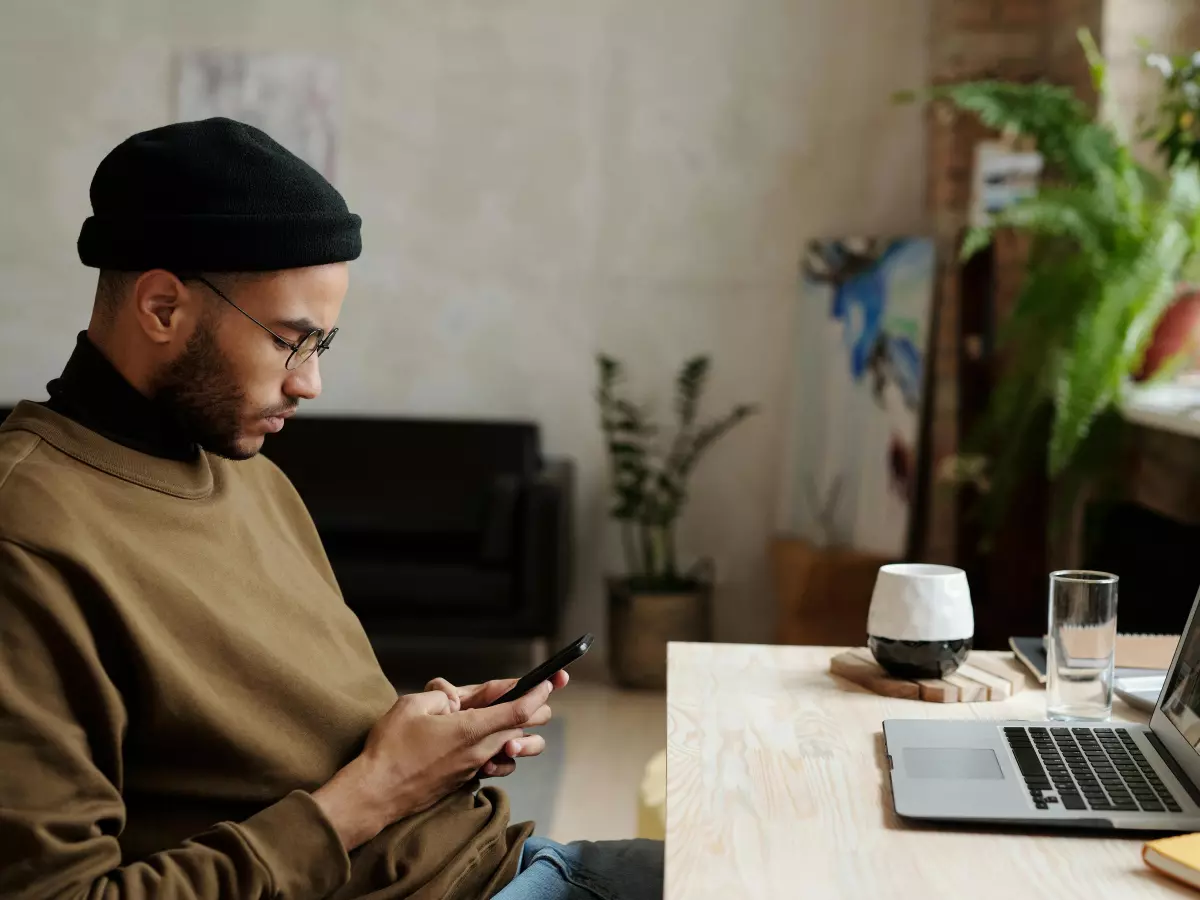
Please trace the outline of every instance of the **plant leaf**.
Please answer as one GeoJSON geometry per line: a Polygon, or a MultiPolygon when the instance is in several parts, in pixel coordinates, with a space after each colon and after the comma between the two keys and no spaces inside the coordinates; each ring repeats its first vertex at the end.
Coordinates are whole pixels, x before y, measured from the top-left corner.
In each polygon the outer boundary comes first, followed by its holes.
{"type": "Polygon", "coordinates": [[[697,356],[686,361],[680,371],[676,385],[676,409],[682,429],[686,429],[692,425],[696,417],[699,401],[705,387],[710,369],[710,359],[706,356],[697,356]]]}
{"type": "Polygon", "coordinates": [[[1165,209],[1156,235],[1147,241],[1124,271],[1116,272],[1100,286],[1100,301],[1093,311],[1081,316],[1076,329],[1074,342],[1066,355],[1056,394],[1056,414],[1051,434],[1048,467],[1051,478],[1062,474],[1097,416],[1119,399],[1124,379],[1140,359],[1154,326],[1175,296],[1175,277],[1188,251],[1187,235],[1182,225],[1165,209]]]}
{"type": "Polygon", "coordinates": [[[964,237],[959,257],[961,262],[966,262],[991,244],[993,240],[993,233],[990,227],[971,227],[964,237]]]}
{"type": "Polygon", "coordinates": [[[1067,87],[1040,82],[1021,84],[993,81],[977,81],[939,87],[930,92],[931,98],[948,101],[961,110],[973,113],[985,124],[999,131],[1013,132],[1032,137],[1049,166],[1074,183],[1091,183],[1098,167],[1107,166],[1116,154],[1117,146],[1113,133],[1094,121],[1086,105],[1067,87]]]}
{"type": "Polygon", "coordinates": [[[711,446],[740,422],[757,412],[757,407],[747,404],[743,404],[736,407],[727,415],[700,428],[680,461],[678,470],[680,477],[686,476],[695,466],[703,455],[711,446]]]}
{"type": "Polygon", "coordinates": [[[1101,257],[1106,249],[1104,245],[1105,233],[1110,223],[1109,214],[1095,192],[1069,188],[1044,190],[1038,196],[1022,199],[995,215],[995,226],[1022,230],[1049,237],[1069,238],[1084,252],[1093,257],[1101,257]]]}

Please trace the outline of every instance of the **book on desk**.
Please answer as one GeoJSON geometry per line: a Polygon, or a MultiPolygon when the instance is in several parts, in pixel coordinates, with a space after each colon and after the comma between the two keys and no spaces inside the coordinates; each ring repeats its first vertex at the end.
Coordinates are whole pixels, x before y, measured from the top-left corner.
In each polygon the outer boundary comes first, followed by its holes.
{"type": "MultiPolygon", "coordinates": [[[[1179,639],[1178,635],[1117,634],[1114,661],[1116,675],[1126,677],[1161,674],[1169,668],[1179,639]]],[[[1044,637],[1011,637],[1008,642],[1014,654],[1043,685],[1046,681],[1047,657],[1044,637]]]]}
{"type": "Polygon", "coordinates": [[[1146,864],[1172,878],[1196,888],[1200,888],[1200,834],[1188,834],[1147,842],[1143,847],[1143,859],[1146,864]]]}

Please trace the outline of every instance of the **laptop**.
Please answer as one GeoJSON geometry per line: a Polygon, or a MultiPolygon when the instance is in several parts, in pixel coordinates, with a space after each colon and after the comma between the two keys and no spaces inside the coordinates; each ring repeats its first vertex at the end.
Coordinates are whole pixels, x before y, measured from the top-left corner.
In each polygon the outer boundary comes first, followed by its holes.
{"type": "Polygon", "coordinates": [[[1014,824],[1049,828],[1083,828],[1191,832],[1200,831],[1200,625],[1198,593],[1148,726],[1116,723],[993,721],[886,720],[883,725],[895,809],[902,818],[948,822],[1014,824]]]}

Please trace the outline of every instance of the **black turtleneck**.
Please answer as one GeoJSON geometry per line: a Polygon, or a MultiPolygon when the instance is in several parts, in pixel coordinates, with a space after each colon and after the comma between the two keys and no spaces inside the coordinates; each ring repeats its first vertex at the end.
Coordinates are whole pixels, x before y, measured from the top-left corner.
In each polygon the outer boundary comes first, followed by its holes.
{"type": "Polygon", "coordinates": [[[186,461],[196,458],[197,448],[166,410],[142,394],[127,381],[88,338],[86,332],[82,332],[61,376],[46,385],[50,398],[42,405],[125,447],[157,457],[186,461]]]}

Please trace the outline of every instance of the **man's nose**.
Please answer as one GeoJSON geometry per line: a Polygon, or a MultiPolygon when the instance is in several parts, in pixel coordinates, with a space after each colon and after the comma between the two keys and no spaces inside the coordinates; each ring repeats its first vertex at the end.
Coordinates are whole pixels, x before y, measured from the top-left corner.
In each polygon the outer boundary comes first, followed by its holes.
{"type": "Polygon", "coordinates": [[[317,398],[321,394],[322,385],[319,370],[318,356],[314,353],[305,363],[290,372],[284,384],[284,393],[289,396],[301,399],[311,400],[317,398]]]}

